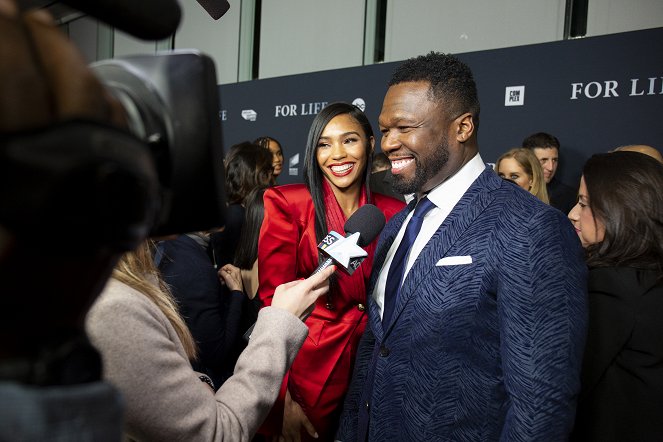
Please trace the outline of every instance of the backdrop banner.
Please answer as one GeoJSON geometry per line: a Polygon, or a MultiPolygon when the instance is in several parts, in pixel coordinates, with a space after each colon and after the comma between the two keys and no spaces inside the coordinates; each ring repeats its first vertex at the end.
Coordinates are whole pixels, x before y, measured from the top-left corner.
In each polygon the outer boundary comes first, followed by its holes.
{"type": "MultiPolygon", "coordinates": [[[[663,27],[647,30],[494,50],[457,54],[473,71],[478,88],[481,107],[479,135],[480,152],[485,162],[493,162],[506,150],[519,146],[526,136],[541,131],[555,135],[561,142],[560,165],[557,175],[561,181],[576,187],[585,160],[594,153],[607,151],[624,144],[649,144],[663,151],[663,27]]],[[[365,110],[376,134],[376,150],[380,145],[378,118],[390,75],[399,62],[394,62],[230,84],[220,86],[220,113],[225,151],[233,144],[265,135],[278,139],[284,147],[284,169],[278,180],[279,184],[302,182],[304,154],[307,134],[313,118],[326,104],[337,101],[354,103],[365,110]]]]}

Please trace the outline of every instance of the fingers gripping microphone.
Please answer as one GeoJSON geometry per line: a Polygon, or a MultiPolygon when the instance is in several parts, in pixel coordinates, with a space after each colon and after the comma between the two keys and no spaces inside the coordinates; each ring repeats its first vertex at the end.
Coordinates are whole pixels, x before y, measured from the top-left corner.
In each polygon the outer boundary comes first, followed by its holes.
{"type": "MultiPolygon", "coordinates": [[[[318,247],[327,258],[317,267],[313,274],[320,272],[331,265],[335,264],[351,275],[359,266],[368,255],[366,251],[361,248],[366,246],[372,242],[382,230],[386,222],[385,216],[375,205],[366,204],[353,213],[343,226],[346,233],[345,237],[333,231],[323,238],[318,247]]],[[[249,341],[255,325],[254,323],[244,335],[244,340],[249,341]]],[[[305,320],[310,314],[312,310],[301,319],[305,320]]]]}
{"type": "Polygon", "coordinates": [[[342,236],[332,230],[320,243],[317,248],[327,257],[312,274],[318,273],[333,264],[341,268],[351,276],[367,256],[367,252],[361,248],[371,243],[384,227],[386,220],[384,215],[375,205],[367,204],[358,209],[346,222],[344,226],[346,237],[342,236]]]}

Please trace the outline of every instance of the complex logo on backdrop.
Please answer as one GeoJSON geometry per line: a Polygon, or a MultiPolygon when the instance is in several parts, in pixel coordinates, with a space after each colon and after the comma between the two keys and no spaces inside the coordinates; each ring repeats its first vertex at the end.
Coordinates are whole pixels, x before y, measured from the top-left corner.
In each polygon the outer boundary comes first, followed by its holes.
{"type": "Polygon", "coordinates": [[[298,174],[299,156],[299,154],[295,154],[295,155],[289,158],[289,175],[292,176],[297,176],[298,174]]]}
{"type": "Polygon", "coordinates": [[[294,104],[276,105],[274,117],[287,117],[311,115],[315,115],[321,111],[329,102],[324,101],[319,102],[315,102],[301,103],[300,105],[294,104]]]}
{"type": "Polygon", "coordinates": [[[357,98],[352,101],[352,104],[359,108],[362,112],[364,112],[366,107],[366,105],[365,101],[361,98],[357,98]]]}
{"type": "Polygon", "coordinates": [[[241,113],[242,118],[248,121],[256,121],[257,117],[257,112],[251,109],[245,109],[247,110],[242,110],[241,113]]]}
{"type": "Polygon", "coordinates": [[[645,80],[637,78],[633,78],[628,81],[626,86],[622,86],[617,80],[594,81],[586,83],[571,83],[571,94],[570,99],[575,100],[581,98],[595,99],[596,98],[604,98],[619,97],[620,93],[626,96],[663,95],[663,76],[656,77],[650,77],[645,80]]]}
{"type": "Polygon", "coordinates": [[[520,106],[524,105],[525,95],[525,85],[519,86],[507,86],[505,90],[505,106],[520,106]]]}

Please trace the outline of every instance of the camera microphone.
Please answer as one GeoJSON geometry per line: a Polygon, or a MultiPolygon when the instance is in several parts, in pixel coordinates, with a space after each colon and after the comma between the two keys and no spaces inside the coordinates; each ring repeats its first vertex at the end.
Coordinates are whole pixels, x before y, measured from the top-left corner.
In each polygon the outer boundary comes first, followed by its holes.
{"type": "MultiPolygon", "coordinates": [[[[347,273],[351,275],[369,254],[361,248],[368,245],[376,238],[383,228],[386,222],[386,218],[380,209],[371,204],[365,204],[355,211],[346,222],[344,226],[346,237],[331,230],[320,243],[317,248],[327,257],[311,274],[315,274],[334,264],[341,268],[347,273]]],[[[244,340],[249,341],[255,325],[254,323],[244,335],[244,340]]],[[[306,320],[311,313],[312,309],[301,319],[306,320]]]]}
{"type": "Polygon", "coordinates": [[[138,38],[146,40],[155,40],[164,39],[174,34],[180,22],[181,16],[181,10],[178,2],[174,0],[142,0],[138,1],[132,0],[61,0],[61,2],[138,38]]]}

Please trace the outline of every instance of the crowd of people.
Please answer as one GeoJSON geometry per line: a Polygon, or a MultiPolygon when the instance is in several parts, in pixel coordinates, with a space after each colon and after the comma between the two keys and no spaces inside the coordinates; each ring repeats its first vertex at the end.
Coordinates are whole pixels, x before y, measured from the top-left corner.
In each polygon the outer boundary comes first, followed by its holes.
{"type": "MultiPolygon", "coordinates": [[[[225,224],[214,230],[147,239],[123,255],[89,251],[83,259],[64,258],[54,269],[75,268],[97,278],[67,295],[68,286],[51,272],[55,299],[69,299],[76,314],[51,329],[68,330],[60,345],[74,346],[96,369],[55,385],[91,384],[105,396],[112,421],[96,420],[109,438],[120,436],[107,429],[114,421],[129,440],[382,441],[452,440],[457,441],[663,441],[663,158],[654,147],[637,145],[610,147],[586,160],[578,186],[562,183],[557,177],[560,141],[550,133],[534,133],[489,166],[481,156],[478,140],[480,105],[471,68],[452,55],[433,52],[400,63],[390,79],[379,117],[380,151],[367,115],[350,103],[327,104],[313,119],[306,141],[303,184],[276,185],[283,166],[283,146],[270,135],[232,145],[223,159],[226,179],[227,207],[225,224]],[[345,222],[366,203],[376,206],[389,221],[378,239],[363,247],[368,256],[353,274],[332,267],[315,271],[326,258],[318,246],[331,230],[343,234],[345,222]]],[[[38,58],[57,48],[78,76],[54,72],[56,94],[36,96],[31,104],[61,102],[68,115],[115,123],[122,121],[112,100],[42,14],[20,14],[12,1],[0,4],[0,17],[7,28],[31,33],[38,58]],[[69,99],[69,94],[94,98],[86,100],[69,99]]],[[[24,349],[50,339],[46,327],[15,338],[7,320],[2,322],[0,389],[5,398],[17,396],[15,384],[29,386],[35,374],[24,367],[37,357],[24,349]]],[[[4,225],[0,229],[0,266],[6,287],[20,286],[16,272],[38,245],[4,225]]],[[[0,121],[3,132],[59,122],[61,114],[30,120],[26,109],[24,120],[0,121]]],[[[7,417],[1,417],[0,439],[11,438],[10,428],[23,428],[7,417]]],[[[42,278],[22,283],[31,290],[45,290],[42,278]]],[[[31,61],[18,57],[12,60],[29,70],[31,61]]],[[[37,58],[40,69],[57,69],[37,58]]]]}

